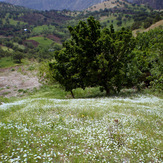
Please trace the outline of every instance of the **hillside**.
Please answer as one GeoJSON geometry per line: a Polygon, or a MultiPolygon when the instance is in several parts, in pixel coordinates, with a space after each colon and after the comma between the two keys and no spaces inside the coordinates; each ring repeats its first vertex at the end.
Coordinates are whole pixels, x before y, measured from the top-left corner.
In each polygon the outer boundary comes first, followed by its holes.
{"type": "Polygon", "coordinates": [[[157,22],[156,23],[151,25],[151,26],[146,29],[137,29],[133,31],[133,35],[136,36],[138,32],[139,33],[148,32],[150,30],[154,29],[158,27],[163,26],[163,20],[161,20],[157,22]]]}
{"type": "Polygon", "coordinates": [[[29,12],[29,9],[25,8],[27,7],[13,5],[8,3],[2,2],[0,0],[0,11],[2,12],[3,11],[7,12],[16,11],[20,11],[18,12],[23,11],[27,11],[28,10],[29,12]]]}
{"type": "MultiPolygon", "coordinates": [[[[52,10],[50,9],[59,10],[64,10],[62,9],[71,10],[82,10],[90,7],[94,5],[96,5],[102,2],[104,2],[107,6],[107,4],[112,2],[112,0],[91,0],[87,1],[83,0],[47,0],[4,0],[4,2],[7,2],[16,5],[24,6],[28,8],[40,10],[52,10]]],[[[122,1],[127,1],[133,3],[140,4],[144,4],[148,5],[153,8],[156,9],[163,9],[163,1],[161,0],[124,0],[122,1]]],[[[115,0],[118,2],[119,2],[119,0],[115,0]]],[[[113,6],[114,8],[114,5],[111,5],[111,7],[113,6]]],[[[105,7],[106,6],[102,7],[105,8],[105,7]]]]}
{"type": "Polygon", "coordinates": [[[144,4],[148,5],[153,8],[156,9],[163,9],[163,0],[127,0],[130,2],[138,4],[144,4]]]}
{"type": "Polygon", "coordinates": [[[98,3],[102,1],[100,0],[91,0],[87,1],[83,0],[54,0],[56,1],[52,0],[5,0],[5,2],[11,3],[11,4],[23,6],[34,9],[41,10],[50,10],[52,9],[57,10],[61,10],[65,9],[70,10],[82,10],[88,8],[88,7],[98,3]]]}
{"type": "Polygon", "coordinates": [[[0,129],[1,147],[1,158],[2,162],[82,162],[108,162],[148,162],[148,160],[152,160],[154,162],[162,162],[161,152],[163,147],[161,146],[162,140],[162,107],[163,100],[155,96],[140,96],[134,97],[132,96],[124,98],[119,97],[82,99],[55,99],[56,90],[54,90],[52,98],[47,98],[47,96],[31,97],[23,99],[19,99],[12,102],[3,103],[0,107],[1,115],[0,113],[1,123],[0,129]]]}
{"type": "MultiPolygon", "coordinates": [[[[86,9],[86,10],[76,12],[66,10],[60,11],[53,10],[47,11],[42,11],[34,10],[2,2],[0,2],[0,50],[7,51],[7,56],[11,56],[11,51],[22,51],[30,58],[38,58],[41,60],[47,58],[52,58],[52,54],[50,52],[61,49],[61,44],[71,36],[66,26],[74,26],[81,20],[85,20],[91,16],[100,21],[102,28],[107,27],[109,28],[112,23],[115,29],[115,30],[119,30],[123,27],[125,27],[133,30],[143,28],[141,29],[145,29],[156,22],[157,22],[163,18],[163,12],[153,11],[143,5],[133,5],[123,0],[108,0],[98,4],[86,9]]],[[[5,57],[4,52],[0,56],[5,57]]]]}
{"type": "Polygon", "coordinates": [[[124,8],[126,3],[127,5],[128,3],[123,0],[118,0],[120,1],[114,0],[107,0],[109,1],[105,1],[94,5],[88,8],[87,10],[93,12],[94,11],[98,11],[108,9],[110,9],[117,8],[115,9],[120,8],[124,8]]]}

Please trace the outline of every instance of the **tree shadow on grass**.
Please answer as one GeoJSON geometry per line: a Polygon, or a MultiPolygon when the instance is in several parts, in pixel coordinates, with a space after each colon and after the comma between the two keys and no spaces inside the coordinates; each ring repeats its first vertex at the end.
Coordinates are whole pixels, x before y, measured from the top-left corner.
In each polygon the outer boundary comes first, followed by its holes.
{"type": "MultiPolygon", "coordinates": [[[[111,91],[109,95],[108,94],[107,96],[105,91],[101,92],[99,88],[100,87],[89,87],[91,88],[87,88],[84,90],[80,88],[76,89],[73,90],[73,92],[75,97],[74,99],[78,99],[95,98],[103,98],[107,97],[108,98],[121,97],[125,98],[126,97],[133,97],[138,96],[136,95],[143,93],[134,89],[123,89],[119,92],[121,93],[115,93],[111,91]]],[[[73,99],[72,94],[71,96],[71,92],[66,92],[59,84],[56,84],[52,85],[42,85],[42,86],[39,90],[35,91],[33,91],[32,95],[35,97],[48,98],[65,99],[73,99]]]]}
{"type": "Polygon", "coordinates": [[[107,96],[105,91],[101,92],[99,88],[100,87],[97,87],[93,88],[86,88],[85,90],[79,89],[73,90],[75,98],[75,99],[78,98],[95,98],[110,97],[134,97],[141,93],[141,92],[136,89],[123,89],[118,93],[114,93],[116,92],[111,91],[109,95],[108,94],[107,96]]]}

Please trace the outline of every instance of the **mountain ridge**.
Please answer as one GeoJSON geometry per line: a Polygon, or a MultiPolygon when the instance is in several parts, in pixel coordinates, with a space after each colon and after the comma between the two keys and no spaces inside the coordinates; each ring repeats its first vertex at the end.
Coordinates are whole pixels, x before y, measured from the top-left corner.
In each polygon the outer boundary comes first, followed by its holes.
{"type": "Polygon", "coordinates": [[[132,3],[139,4],[140,5],[141,4],[145,4],[153,8],[154,9],[163,9],[163,0],[126,0],[132,3]]]}
{"type": "Polygon", "coordinates": [[[16,5],[24,6],[32,9],[43,10],[53,10],[51,9],[58,10],[65,10],[63,9],[70,10],[83,10],[93,5],[101,2],[101,0],[91,0],[87,2],[88,1],[82,0],[54,0],[56,1],[52,0],[22,0],[24,1],[20,0],[4,0],[5,2],[10,3],[16,5]]]}
{"type": "MultiPolygon", "coordinates": [[[[10,3],[16,5],[18,5],[33,9],[40,10],[65,10],[63,9],[70,10],[83,10],[88,8],[99,3],[106,1],[111,1],[109,0],[91,0],[87,1],[83,0],[47,0],[2,0],[5,2],[10,3]]],[[[127,2],[125,1],[132,3],[139,4],[145,4],[153,8],[154,9],[163,9],[163,0],[121,0],[125,2],[127,2]]],[[[119,2],[119,0],[116,0],[116,2],[119,2]]]]}

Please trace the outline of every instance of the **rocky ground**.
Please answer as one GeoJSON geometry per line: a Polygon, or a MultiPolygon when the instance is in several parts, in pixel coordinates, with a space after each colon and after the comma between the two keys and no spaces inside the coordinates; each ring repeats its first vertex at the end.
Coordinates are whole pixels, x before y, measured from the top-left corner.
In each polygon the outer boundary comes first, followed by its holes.
{"type": "Polygon", "coordinates": [[[40,87],[41,85],[39,82],[38,78],[36,74],[36,71],[31,71],[27,69],[24,67],[17,66],[17,67],[10,68],[0,69],[0,96],[6,97],[19,96],[20,96],[32,90],[32,89],[40,87]]]}

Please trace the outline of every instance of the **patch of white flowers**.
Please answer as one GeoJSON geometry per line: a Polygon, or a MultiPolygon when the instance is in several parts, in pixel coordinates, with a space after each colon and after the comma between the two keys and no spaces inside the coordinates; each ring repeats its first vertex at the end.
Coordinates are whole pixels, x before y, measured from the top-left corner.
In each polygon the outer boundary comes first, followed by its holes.
{"type": "Polygon", "coordinates": [[[64,100],[40,98],[23,100],[12,103],[0,105],[0,111],[11,111],[17,107],[23,107],[16,111],[0,122],[0,129],[1,133],[0,138],[2,139],[1,144],[0,162],[72,162],[76,160],[79,162],[82,160],[86,162],[162,162],[163,156],[162,151],[163,149],[161,144],[163,144],[162,139],[163,131],[162,127],[163,119],[163,100],[154,96],[141,96],[134,98],[115,98],[77,99],[64,100]]]}

